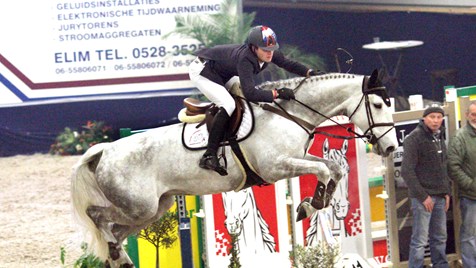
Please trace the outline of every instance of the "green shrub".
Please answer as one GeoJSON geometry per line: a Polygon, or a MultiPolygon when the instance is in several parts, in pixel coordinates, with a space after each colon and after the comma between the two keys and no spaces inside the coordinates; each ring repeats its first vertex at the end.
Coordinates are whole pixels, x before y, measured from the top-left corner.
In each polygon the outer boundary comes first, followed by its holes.
{"type": "Polygon", "coordinates": [[[312,247],[308,247],[296,246],[293,253],[291,257],[294,263],[294,267],[303,268],[325,268],[334,267],[338,260],[340,250],[338,245],[331,245],[324,242],[320,242],[317,246],[312,247]]]}
{"type": "Polygon", "coordinates": [[[60,259],[62,266],[62,267],[87,268],[101,268],[105,267],[104,263],[102,261],[92,254],[87,252],[87,244],[82,242],[81,247],[83,253],[74,263],[69,265],[65,265],[66,254],[66,250],[62,247],[61,246],[60,253],[60,259]]]}
{"type": "Polygon", "coordinates": [[[84,126],[82,131],[75,131],[68,127],[65,128],[64,132],[60,133],[57,137],[55,143],[51,145],[50,150],[50,154],[57,155],[81,155],[88,149],[94,145],[98,143],[104,142],[108,142],[112,141],[111,134],[112,136],[112,129],[110,126],[106,126],[104,122],[100,121],[87,121],[87,124],[84,126]]]}

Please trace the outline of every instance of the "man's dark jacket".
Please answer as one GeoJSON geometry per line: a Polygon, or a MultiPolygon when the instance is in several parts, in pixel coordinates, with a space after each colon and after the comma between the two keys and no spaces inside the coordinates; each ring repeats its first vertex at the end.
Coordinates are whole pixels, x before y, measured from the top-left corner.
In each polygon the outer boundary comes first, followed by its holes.
{"type": "MultiPolygon", "coordinates": [[[[255,88],[255,84],[254,77],[269,65],[265,63],[260,67],[256,53],[252,52],[249,46],[245,44],[241,45],[238,44],[234,45],[218,45],[211,48],[205,48],[196,52],[195,55],[207,61],[205,67],[200,74],[210,80],[223,86],[234,76],[239,76],[242,90],[245,97],[250,101],[269,102],[273,102],[273,92],[262,90],[255,88]]],[[[292,73],[305,77],[309,69],[304,65],[286,58],[280,51],[276,50],[274,54],[271,62],[284,69],[292,73]]]]}
{"type": "Polygon", "coordinates": [[[444,133],[444,128],[440,127],[440,133],[435,138],[432,132],[423,122],[422,118],[418,125],[405,139],[403,143],[403,159],[401,167],[401,174],[409,189],[409,198],[416,198],[422,202],[430,195],[443,197],[451,194],[451,186],[447,171],[447,149],[441,133],[444,133]]]}

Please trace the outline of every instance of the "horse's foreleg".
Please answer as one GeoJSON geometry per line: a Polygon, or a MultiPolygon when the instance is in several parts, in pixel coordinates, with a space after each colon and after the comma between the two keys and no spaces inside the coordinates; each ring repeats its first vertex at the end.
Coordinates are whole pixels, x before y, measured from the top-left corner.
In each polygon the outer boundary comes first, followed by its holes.
{"type": "Polygon", "coordinates": [[[309,155],[305,158],[308,159],[323,162],[329,170],[330,176],[322,178],[318,176],[319,180],[314,193],[312,200],[311,205],[318,210],[329,206],[332,198],[335,192],[337,187],[337,183],[342,179],[343,173],[342,168],[338,164],[333,161],[309,155]]]}
{"type": "Polygon", "coordinates": [[[297,222],[311,215],[316,211],[329,206],[330,202],[335,191],[337,183],[342,177],[342,170],[340,166],[332,161],[310,155],[309,155],[302,159],[291,159],[285,160],[283,165],[289,169],[296,176],[307,174],[316,174],[319,180],[314,193],[313,197],[305,197],[297,209],[298,214],[297,217],[297,222]]]}
{"type": "Polygon", "coordinates": [[[271,164],[273,167],[276,177],[286,177],[290,178],[299,176],[307,174],[314,174],[318,176],[320,180],[325,180],[326,182],[331,174],[331,172],[326,163],[326,161],[316,161],[315,159],[310,159],[309,160],[307,156],[305,159],[278,157],[278,159],[271,164]]]}

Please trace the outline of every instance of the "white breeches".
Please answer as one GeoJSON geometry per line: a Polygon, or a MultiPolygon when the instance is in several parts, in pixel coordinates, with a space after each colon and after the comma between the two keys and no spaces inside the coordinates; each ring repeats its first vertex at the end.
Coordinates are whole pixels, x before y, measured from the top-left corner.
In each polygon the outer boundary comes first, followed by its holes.
{"type": "Polygon", "coordinates": [[[223,107],[226,111],[229,116],[231,116],[235,109],[235,104],[234,100],[231,95],[226,88],[230,88],[233,83],[238,79],[238,77],[234,77],[228,81],[224,87],[200,75],[201,72],[205,66],[206,63],[202,63],[198,58],[190,63],[189,68],[189,73],[190,79],[195,85],[210,101],[214,103],[219,107],[223,107]]]}

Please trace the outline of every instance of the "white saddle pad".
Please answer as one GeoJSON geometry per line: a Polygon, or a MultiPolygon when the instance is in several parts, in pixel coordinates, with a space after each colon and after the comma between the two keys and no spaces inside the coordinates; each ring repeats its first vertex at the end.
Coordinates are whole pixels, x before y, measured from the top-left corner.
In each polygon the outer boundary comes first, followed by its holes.
{"type": "MultiPolygon", "coordinates": [[[[206,124],[198,125],[201,123],[184,123],[182,135],[182,139],[183,143],[186,148],[194,150],[205,149],[207,145],[209,135],[206,124]]],[[[254,125],[254,119],[253,112],[249,103],[245,100],[244,109],[244,113],[239,128],[237,132],[237,141],[245,140],[251,133],[253,129],[254,125]]]]}

